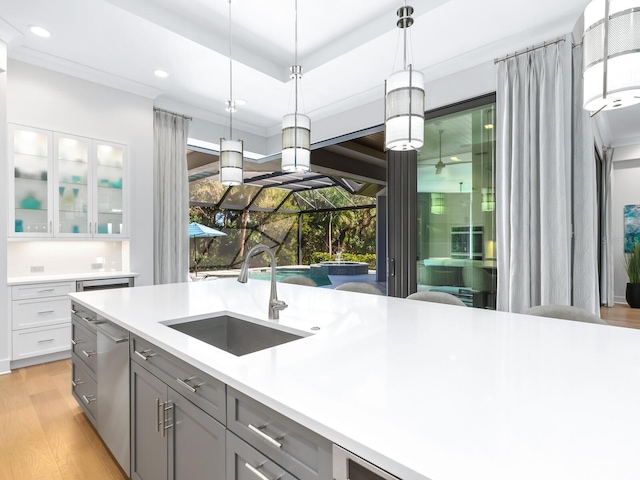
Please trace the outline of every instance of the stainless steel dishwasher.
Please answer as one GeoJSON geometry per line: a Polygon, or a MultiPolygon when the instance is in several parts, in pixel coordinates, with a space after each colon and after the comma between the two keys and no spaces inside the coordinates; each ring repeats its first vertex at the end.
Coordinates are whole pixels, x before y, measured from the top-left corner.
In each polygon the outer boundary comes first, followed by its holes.
{"type": "Polygon", "coordinates": [[[129,378],[129,332],[111,322],[99,318],[95,325],[97,332],[97,393],[98,401],[97,424],[100,435],[107,446],[126,474],[130,475],[130,459],[129,378]]]}

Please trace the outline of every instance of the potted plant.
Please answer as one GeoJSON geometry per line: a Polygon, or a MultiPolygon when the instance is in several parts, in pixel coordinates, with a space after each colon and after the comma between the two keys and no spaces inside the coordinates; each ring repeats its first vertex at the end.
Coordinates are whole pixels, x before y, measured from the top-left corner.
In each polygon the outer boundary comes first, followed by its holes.
{"type": "Polygon", "coordinates": [[[624,262],[629,279],[629,283],[627,283],[626,294],[626,298],[627,302],[631,308],[640,308],[640,242],[636,239],[630,253],[626,253],[624,257],[624,262]]]}

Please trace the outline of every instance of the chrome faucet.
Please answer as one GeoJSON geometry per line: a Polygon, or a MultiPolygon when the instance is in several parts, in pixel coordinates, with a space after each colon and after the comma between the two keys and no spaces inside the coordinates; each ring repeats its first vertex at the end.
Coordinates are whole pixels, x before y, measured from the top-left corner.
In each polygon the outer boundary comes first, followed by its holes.
{"type": "Polygon", "coordinates": [[[262,244],[258,244],[251,249],[246,256],[241,268],[237,281],[241,283],[247,283],[249,264],[251,257],[258,253],[265,252],[267,253],[270,259],[271,269],[271,290],[268,308],[268,319],[279,319],[279,311],[284,309],[288,306],[284,301],[278,300],[276,288],[276,260],[274,255],[270,248],[262,244]]]}

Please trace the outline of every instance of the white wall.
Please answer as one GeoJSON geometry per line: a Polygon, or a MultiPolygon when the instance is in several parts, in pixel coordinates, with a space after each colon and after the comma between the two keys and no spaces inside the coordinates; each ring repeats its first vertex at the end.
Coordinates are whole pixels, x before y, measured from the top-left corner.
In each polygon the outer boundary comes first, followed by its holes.
{"type": "Polygon", "coordinates": [[[612,205],[613,209],[612,216],[613,230],[612,235],[614,258],[614,302],[619,303],[626,303],[625,294],[628,278],[623,263],[624,241],[624,227],[623,210],[625,205],[640,204],[640,153],[636,159],[613,162],[613,198],[612,205]]]}
{"type": "Polygon", "coordinates": [[[153,284],[153,100],[16,61],[10,61],[8,68],[8,122],[119,143],[128,145],[130,185],[129,195],[130,269],[141,274],[136,280],[137,285],[153,284]]]}
{"type": "MultiPolygon", "coordinates": [[[[7,278],[7,255],[0,255],[0,374],[10,371],[10,326],[7,321],[9,309],[7,278]]],[[[6,44],[0,40],[0,126],[6,125],[7,111],[7,53],[6,44]]],[[[7,188],[7,168],[0,168],[0,191],[6,194],[0,193],[0,249],[5,252],[7,243],[7,200],[6,196],[7,188]]],[[[0,128],[0,165],[7,166],[7,149],[6,128],[0,128]]]]}

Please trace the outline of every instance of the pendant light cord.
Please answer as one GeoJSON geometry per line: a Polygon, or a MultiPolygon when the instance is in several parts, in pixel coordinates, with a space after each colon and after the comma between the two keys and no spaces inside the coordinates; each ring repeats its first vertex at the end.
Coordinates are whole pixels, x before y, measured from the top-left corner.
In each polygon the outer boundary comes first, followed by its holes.
{"type": "MultiPolygon", "coordinates": [[[[294,33],[294,65],[297,66],[298,64],[298,4],[297,0],[295,0],[294,6],[295,10],[295,26],[294,33]]],[[[296,72],[295,81],[295,107],[294,112],[296,116],[295,122],[297,127],[298,100],[298,82],[299,76],[296,72]]]]}
{"type": "Polygon", "coordinates": [[[230,140],[234,139],[233,138],[233,112],[234,108],[233,93],[233,78],[232,55],[232,33],[231,6],[232,0],[228,0],[229,6],[229,24],[228,28],[229,44],[229,99],[228,105],[229,111],[230,140]]]}

